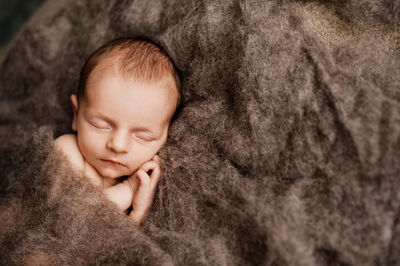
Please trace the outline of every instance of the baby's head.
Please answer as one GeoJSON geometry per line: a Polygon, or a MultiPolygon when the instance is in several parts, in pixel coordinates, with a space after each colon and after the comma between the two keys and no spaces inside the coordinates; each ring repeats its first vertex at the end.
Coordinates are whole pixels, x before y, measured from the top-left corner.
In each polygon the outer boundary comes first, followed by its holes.
{"type": "Polygon", "coordinates": [[[71,95],[71,100],[74,111],[74,117],[72,125],[73,130],[77,131],[78,146],[85,160],[97,170],[101,176],[113,178],[132,174],[144,163],[150,160],[166,142],[169,124],[180,101],[180,83],[178,74],[168,56],[157,46],[147,41],[131,39],[117,39],[101,47],[90,56],[82,69],[78,95],[71,95]]]}

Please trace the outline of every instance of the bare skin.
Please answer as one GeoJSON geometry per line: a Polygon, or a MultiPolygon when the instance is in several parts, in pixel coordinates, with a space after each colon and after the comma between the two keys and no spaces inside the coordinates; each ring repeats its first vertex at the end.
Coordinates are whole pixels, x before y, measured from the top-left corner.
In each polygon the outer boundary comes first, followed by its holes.
{"type": "Polygon", "coordinates": [[[55,144],[67,157],[72,164],[74,168],[83,173],[83,175],[91,180],[93,184],[103,189],[106,196],[109,200],[116,204],[120,210],[127,210],[131,205],[133,209],[129,215],[133,220],[135,224],[139,225],[146,215],[151,205],[158,182],[161,176],[160,161],[159,157],[155,154],[151,160],[145,163],[133,174],[129,176],[122,182],[118,182],[114,179],[108,179],[101,176],[94,167],[87,162],[82,155],[79,149],[77,141],[77,136],[72,134],[67,134],[61,136],[55,140],[55,144]],[[148,175],[149,170],[152,170],[151,175],[148,175]]]}
{"type": "Polygon", "coordinates": [[[102,188],[107,198],[114,203],[120,209],[125,211],[132,206],[132,211],[129,215],[133,220],[135,224],[139,224],[145,217],[151,206],[156,188],[161,176],[160,159],[156,154],[166,141],[170,121],[176,106],[176,89],[172,76],[167,76],[159,81],[149,82],[139,82],[123,78],[114,67],[109,66],[105,68],[96,67],[90,75],[86,87],[85,97],[78,100],[77,95],[71,95],[71,101],[74,112],[72,127],[77,133],[77,135],[70,134],[61,136],[55,140],[55,145],[67,156],[73,167],[80,171],[96,185],[102,188]],[[122,182],[117,181],[123,176],[128,177],[122,182]]]}

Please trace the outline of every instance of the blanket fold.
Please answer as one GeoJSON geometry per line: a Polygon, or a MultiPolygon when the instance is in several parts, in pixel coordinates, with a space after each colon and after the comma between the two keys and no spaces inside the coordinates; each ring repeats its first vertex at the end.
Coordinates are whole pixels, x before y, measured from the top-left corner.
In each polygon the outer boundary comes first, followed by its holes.
{"type": "Polygon", "coordinates": [[[19,144],[25,148],[21,148],[11,156],[19,167],[18,178],[12,181],[7,190],[7,202],[1,202],[1,215],[3,223],[10,228],[3,231],[0,237],[1,244],[1,261],[5,265],[36,264],[40,262],[57,265],[74,263],[79,264],[85,264],[89,261],[101,264],[118,264],[128,260],[133,263],[147,265],[173,265],[171,257],[147,236],[137,229],[126,215],[104,197],[101,191],[95,187],[84,177],[72,169],[65,157],[53,148],[53,137],[49,128],[41,128],[31,137],[19,137],[19,144]],[[93,241],[93,237],[99,237],[103,241],[93,241]],[[142,257],[141,253],[148,254],[142,257]]]}

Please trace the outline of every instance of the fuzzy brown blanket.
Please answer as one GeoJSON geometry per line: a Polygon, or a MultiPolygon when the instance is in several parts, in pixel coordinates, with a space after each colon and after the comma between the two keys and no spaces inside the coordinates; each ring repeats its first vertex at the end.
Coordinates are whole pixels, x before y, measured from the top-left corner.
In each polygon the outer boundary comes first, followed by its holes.
{"type": "Polygon", "coordinates": [[[0,265],[70,264],[207,265],[400,265],[400,0],[303,1],[267,0],[82,0],[70,1],[48,1],[12,43],[2,61],[0,72],[0,193],[0,265]],[[70,167],[52,145],[54,137],[70,132],[71,114],[68,97],[77,87],[79,70],[88,54],[108,40],[126,36],[145,36],[161,44],[171,56],[182,73],[185,105],[171,128],[167,144],[161,151],[163,173],[150,214],[140,227],[136,227],[92,185],[70,167]]]}

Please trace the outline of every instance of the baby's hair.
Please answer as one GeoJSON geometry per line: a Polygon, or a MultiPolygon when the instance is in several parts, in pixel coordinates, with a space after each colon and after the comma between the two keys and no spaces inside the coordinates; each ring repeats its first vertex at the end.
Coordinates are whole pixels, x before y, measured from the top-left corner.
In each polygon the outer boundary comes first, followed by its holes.
{"type": "Polygon", "coordinates": [[[119,38],[111,41],[102,46],[90,55],[83,67],[81,72],[78,89],[78,98],[81,98],[85,96],[85,87],[90,74],[95,68],[99,64],[106,58],[110,58],[114,59],[118,67],[120,74],[125,77],[129,76],[141,81],[157,81],[169,74],[171,74],[175,82],[178,94],[177,107],[180,105],[181,99],[181,88],[179,74],[171,60],[165,52],[159,47],[150,41],[145,39],[123,38],[119,38]]]}

